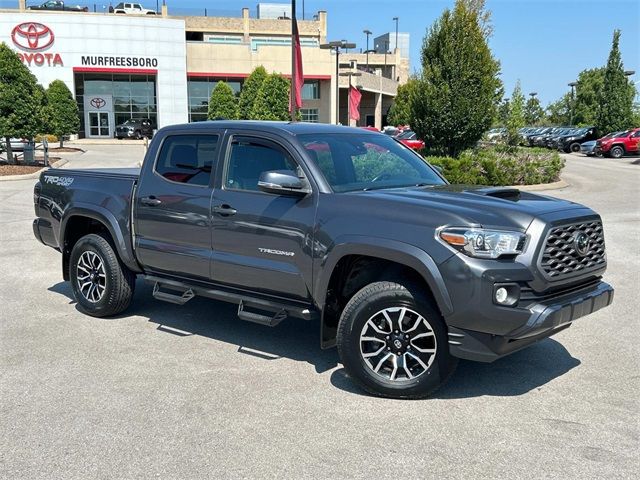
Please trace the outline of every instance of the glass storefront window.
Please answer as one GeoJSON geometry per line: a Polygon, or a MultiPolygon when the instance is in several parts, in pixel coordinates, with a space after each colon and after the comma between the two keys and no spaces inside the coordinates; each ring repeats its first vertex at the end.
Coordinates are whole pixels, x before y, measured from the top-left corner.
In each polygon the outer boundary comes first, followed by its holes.
{"type": "Polygon", "coordinates": [[[302,95],[302,100],[313,100],[320,99],[320,87],[319,83],[316,79],[315,81],[307,81],[303,84],[302,95]]]}
{"type": "Polygon", "coordinates": [[[191,122],[207,120],[208,103],[212,92],[218,82],[223,81],[229,85],[238,97],[242,88],[243,80],[233,78],[211,77],[190,77],[188,81],[189,120],[191,122]]]}
{"type": "Polygon", "coordinates": [[[103,95],[112,95],[113,102],[114,119],[117,125],[131,118],[149,118],[157,127],[156,77],[151,75],[107,74],[82,73],[76,73],[75,80],[76,99],[81,113],[81,129],[80,133],[82,136],[92,133],[85,130],[84,96],[103,95]]]}

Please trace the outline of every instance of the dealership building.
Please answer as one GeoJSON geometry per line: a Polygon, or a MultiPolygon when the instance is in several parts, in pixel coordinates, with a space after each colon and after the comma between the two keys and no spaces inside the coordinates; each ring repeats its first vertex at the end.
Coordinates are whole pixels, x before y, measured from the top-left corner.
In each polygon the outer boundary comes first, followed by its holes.
{"type": "MultiPolygon", "coordinates": [[[[158,126],[205,120],[211,91],[218,81],[225,81],[239,94],[244,81],[255,67],[262,65],[269,71],[291,76],[291,22],[285,12],[278,14],[286,5],[260,4],[253,16],[246,7],[235,16],[173,16],[166,5],[158,15],[117,15],[104,12],[66,12],[25,10],[24,0],[20,0],[14,9],[0,10],[0,40],[14,49],[44,87],[57,78],[64,81],[74,95],[81,113],[81,137],[98,138],[112,137],[116,125],[130,118],[149,118],[158,126]]],[[[309,20],[299,20],[304,76],[302,119],[306,121],[347,124],[347,90],[350,82],[361,89],[362,95],[359,125],[383,126],[397,89],[408,78],[409,64],[404,43],[390,51],[386,50],[393,33],[374,39],[375,48],[366,53],[341,52],[337,62],[333,50],[320,48],[327,40],[327,12],[320,11],[309,20]],[[357,76],[336,75],[336,65],[340,73],[356,72],[357,76]],[[380,51],[383,37],[385,48],[380,51]]],[[[400,34],[403,42],[409,42],[405,34],[400,34]]]]}

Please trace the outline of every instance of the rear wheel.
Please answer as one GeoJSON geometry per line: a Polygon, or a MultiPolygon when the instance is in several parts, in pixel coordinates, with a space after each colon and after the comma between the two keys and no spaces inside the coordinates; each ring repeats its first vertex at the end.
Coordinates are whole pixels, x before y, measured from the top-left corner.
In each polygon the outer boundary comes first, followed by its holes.
{"type": "Polygon", "coordinates": [[[440,314],[432,303],[418,288],[393,282],[376,282],[366,286],[353,296],[344,308],[340,321],[337,338],[338,349],[343,365],[353,380],[368,392],[379,396],[411,399],[424,398],[434,392],[451,376],[457,364],[457,359],[449,354],[446,327],[440,314]]]}
{"type": "Polygon", "coordinates": [[[569,148],[571,152],[577,153],[578,152],[581,150],[581,146],[579,143],[575,142],[571,144],[569,148]]]}
{"type": "Polygon", "coordinates": [[[122,312],[129,306],[135,287],[135,274],[121,264],[111,244],[102,236],[95,234],[90,234],[83,237],[75,244],[71,253],[69,265],[69,273],[72,289],[80,310],[89,315],[97,317],[111,316],[122,312]]]}
{"type": "Polygon", "coordinates": [[[610,151],[610,156],[617,159],[622,158],[625,152],[625,151],[623,147],[619,145],[615,145],[617,146],[612,147],[610,151]]]}

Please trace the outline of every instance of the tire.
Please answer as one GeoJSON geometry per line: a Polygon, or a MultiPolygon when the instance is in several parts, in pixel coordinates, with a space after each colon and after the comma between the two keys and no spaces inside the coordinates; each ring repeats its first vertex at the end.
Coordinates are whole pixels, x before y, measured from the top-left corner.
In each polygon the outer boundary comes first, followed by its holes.
{"type": "Polygon", "coordinates": [[[448,380],[456,368],[458,359],[449,355],[448,338],[445,324],[438,310],[419,288],[394,282],[382,281],[369,284],[356,293],[345,306],[340,319],[337,335],[337,345],[341,360],[349,376],[364,390],[376,396],[405,399],[417,399],[429,396],[448,380]],[[391,325],[387,322],[383,312],[387,312],[391,325]],[[421,349],[435,353],[420,353],[421,349]],[[415,360],[416,356],[421,359],[422,365],[415,360]],[[381,337],[374,341],[371,336],[381,337]],[[388,350],[397,348],[396,352],[388,350]]]}
{"type": "Polygon", "coordinates": [[[609,153],[612,158],[614,158],[618,159],[623,157],[625,153],[624,147],[620,146],[621,145],[617,145],[611,148],[609,153]]]}
{"type": "Polygon", "coordinates": [[[140,131],[135,131],[134,135],[136,140],[140,140],[142,139],[142,135],[140,131]]]}
{"type": "Polygon", "coordinates": [[[102,235],[90,234],[79,239],[72,249],[69,264],[69,275],[74,296],[78,304],[79,309],[84,313],[96,317],[103,317],[112,316],[122,312],[127,309],[131,301],[135,287],[135,274],[121,264],[111,244],[102,235]],[[86,286],[87,282],[92,282],[96,287],[86,286]],[[89,264],[92,268],[87,268],[89,264]]]}
{"type": "Polygon", "coordinates": [[[122,140],[124,138],[120,136],[117,137],[118,140],[122,140]]]}
{"type": "Polygon", "coordinates": [[[581,146],[578,142],[574,142],[569,146],[569,150],[574,153],[580,152],[581,148],[581,146]]]}

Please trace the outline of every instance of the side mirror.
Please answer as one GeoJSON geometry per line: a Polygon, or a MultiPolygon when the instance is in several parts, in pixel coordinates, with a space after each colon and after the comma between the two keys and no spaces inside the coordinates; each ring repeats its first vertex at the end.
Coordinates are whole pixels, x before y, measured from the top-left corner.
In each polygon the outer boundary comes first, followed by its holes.
{"type": "Polygon", "coordinates": [[[264,192],[281,195],[300,196],[306,195],[311,192],[305,183],[295,172],[288,170],[262,171],[258,183],[259,189],[264,192]]]}

